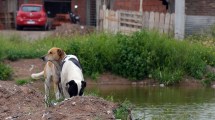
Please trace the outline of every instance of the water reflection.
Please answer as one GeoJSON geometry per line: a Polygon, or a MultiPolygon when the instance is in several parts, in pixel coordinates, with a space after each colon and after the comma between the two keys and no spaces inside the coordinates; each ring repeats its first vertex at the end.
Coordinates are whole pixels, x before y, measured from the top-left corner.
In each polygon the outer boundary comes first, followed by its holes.
{"type": "Polygon", "coordinates": [[[170,119],[179,120],[215,120],[215,94],[214,89],[210,88],[193,88],[171,87],[143,87],[124,85],[88,85],[86,91],[96,91],[100,95],[104,97],[104,98],[108,96],[113,96],[114,100],[118,102],[119,101],[123,101],[126,99],[130,101],[137,106],[132,112],[135,117],[136,114],[136,118],[150,120],[166,120],[170,119]]]}

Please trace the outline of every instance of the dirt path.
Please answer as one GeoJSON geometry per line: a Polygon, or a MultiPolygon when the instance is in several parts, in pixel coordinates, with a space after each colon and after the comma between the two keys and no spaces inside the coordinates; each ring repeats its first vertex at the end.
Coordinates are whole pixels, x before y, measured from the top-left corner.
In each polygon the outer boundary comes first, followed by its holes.
{"type": "Polygon", "coordinates": [[[53,30],[49,31],[45,31],[33,30],[25,30],[21,31],[11,30],[0,30],[0,36],[2,33],[2,35],[10,37],[13,36],[18,36],[22,39],[31,41],[34,40],[42,39],[49,36],[53,35],[54,30],[53,32],[53,30]]]}

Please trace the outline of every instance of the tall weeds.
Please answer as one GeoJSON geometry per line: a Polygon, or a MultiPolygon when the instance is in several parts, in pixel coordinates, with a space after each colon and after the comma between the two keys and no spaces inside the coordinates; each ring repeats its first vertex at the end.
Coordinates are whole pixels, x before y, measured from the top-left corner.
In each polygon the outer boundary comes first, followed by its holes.
{"type": "Polygon", "coordinates": [[[196,78],[201,79],[207,76],[206,66],[208,65],[215,66],[215,53],[213,47],[205,47],[204,45],[197,43],[191,43],[188,41],[178,41],[165,35],[161,35],[156,32],[148,31],[142,30],[144,31],[133,33],[135,34],[129,35],[117,34],[115,35],[107,33],[94,34],[83,36],[77,36],[71,38],[67,37],[52,38],[52,37],[32,42],[24,41],[15,38],[11,38],[7,40],[0,38],[1,45],[5,46],[0,49],[4,52],[0,53],[0,58],[5,59],[16,60],[22,58],[36,58],[41,56],[47,52],[47,50],[54,46],[57,47],[63,48],[67,54],[72,54],[77,55],[82,65],[85,75],[91,76],[95,76],[106,71],[111,72],[133,80],[139,80],[143,79],[147,77],[156,79],[161,83],[169,85],[177,83],[181,80],[184,75],[188,75],[196,78]]]}

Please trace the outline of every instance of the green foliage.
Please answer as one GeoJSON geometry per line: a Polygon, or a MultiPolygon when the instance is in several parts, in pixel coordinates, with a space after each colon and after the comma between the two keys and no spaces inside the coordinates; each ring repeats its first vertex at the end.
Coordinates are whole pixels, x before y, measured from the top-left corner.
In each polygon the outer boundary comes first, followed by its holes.
{"type": "Polygon", "coordinates": [[[12,69],[8,66],[0,62],[0,80],[7,80],[11,78],[12,73],[12,69]]]}
{"type": "Polygon", "coordinates": [[[69,53],[77,55],[83,68],[85,74],[94,78],[98,78],[96,77],[101,73],[105,71],[110,71],[113,65],[113,58],[115,57],[114,53],[115,54],[117,46],[117,40],[114,35],[104,34],[102,32],[102,34],[95,35],[97,34],[93,34],[90,36],[84,37],[84,39],[82,38],[77,38],[73,40],[70,44],[69,48],[67,51],[67,53],[69,53]]]}
{"type": "Polygon", "coordinates": [[[208,86],[212,85],[211,84],[211,82],[215,81],[215,73],[208,72],[205,76],[206,76],[205,79],[203,79],[202,83],[203,81],[203,85],[208,86]]]}
{"type": "Polygon", "coordinates": [[[183,74],[181,70],[168,70],[168,68],[164,68],[166,69],[160,70],[159,69],[154,71],[153,75],[155,79],[159,80],[160,83],[164,83],[166,85],[173,85],[178,83],[182,78],[182,76],[183,74]]]}
{"type": "Polygon", "coordinates": [[[132,105],[130,102],[131,101],[126,100],[122,103],[121,103],[119,107],[115,110],[114,109],[114,114],[116,119],[127,120],[129,113],[130,109],[131,111],[132,105]]]}
{"type": "Polygon", "coordinates": [[[14,82],[18,85],[22,85],[27,84],[31,81],[24,79],[19,79],[21,80],[17,80],[14,82]]]}
{"type": "MultiPolygon", "coordinates": [[[[90,76],[95,79],[102,73],[107,71],[112,73],[117,74],[130,79],[131,80],[140,80],[146,77],[151,77],[158,80],[161,83],[168,85],[170,85],[178,83],[184,75],[192,76],[198,79],[207,78],[206,65],[215,66],[215,56],[214,47],[210,46],[206,46],[198,42],[191,42],[187,39],[184,41],[178,41],[165,35],[161,35],[156,32],[143,30],[130,35],[124,35],[119,33],[115,35],[107,33],[92,34],[84,36],[78,36],[70,38],[68,37],[44,38],[46,39],[30,42],[21,40],[15,37],[9,38],[0,37],[0,41],[3,47],[1,49],[0,55],[0,59],[6,58],[11,60],[15,60],[23,58],[36,58],[41,56],[45,54],[52,47],[59,47],[64,49],[67,54],[72,54],[76,55],[79,59],[84,71],[83,71],[85,75],[90,76]]],[[[197,39],[196,37],[191,39],[197,39]]]]}

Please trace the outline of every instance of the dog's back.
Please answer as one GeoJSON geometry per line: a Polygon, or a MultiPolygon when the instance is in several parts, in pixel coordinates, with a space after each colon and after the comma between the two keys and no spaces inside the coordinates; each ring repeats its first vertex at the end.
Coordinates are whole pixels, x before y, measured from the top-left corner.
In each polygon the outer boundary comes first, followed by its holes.
{"type": "Polygon", "coordinates": [[[69,93],[70,97],[74,96],[79,95],[81,96],[83,93],[84,89],[86,86],[86,81],[85,83],[84,79],[81,66],[76,56],[72,55],[69,55],[63,62],[61,76],[62,81],[61,82],[63,86],[67,88],[67,92],[69,93]]]}

